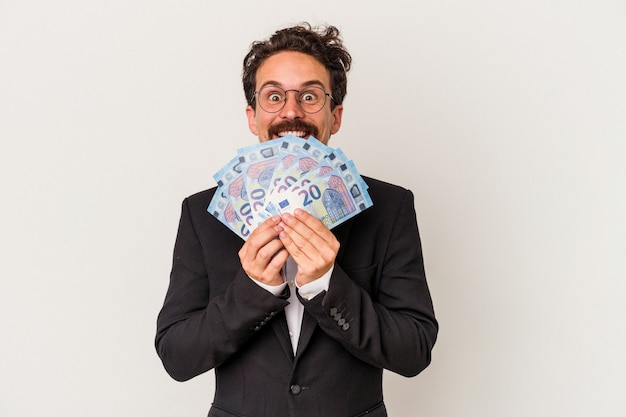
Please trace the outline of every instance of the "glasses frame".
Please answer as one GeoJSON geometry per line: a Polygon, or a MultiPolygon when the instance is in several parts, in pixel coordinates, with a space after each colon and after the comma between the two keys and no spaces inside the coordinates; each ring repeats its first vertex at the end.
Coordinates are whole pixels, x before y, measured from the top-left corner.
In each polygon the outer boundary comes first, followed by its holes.
{"type": "Polygon", "coordinates": [[[323,87],[314,85],[305,87],[299,90],[297,89],[290,89],[286,90],[280,87],[273,85],[267,85],[254,92],[257,102],[258,106],[264,111],[271,114],[279,112],[283,110],[287,102],[287,93],[292,92],[296,92],[296,100],[303,111],[308,114],[315,114],[320,112],[325,106],[327,100],[326,97],[328,97],[334,102],[334,98],[329,92],[328,94],[323,87]],[[284,99],[280,108],[274,111],[270,111],[265,109],[262,105],[258,97],[261,91],[266,88],[273,88],[284,92],[284,99]],[[322,90],[324,93],[324,101],[322,105],[318,110],[311,112],[306,110],[302,103],[300,99],[300,92],[310,88],[316,88],[322,90]]]}

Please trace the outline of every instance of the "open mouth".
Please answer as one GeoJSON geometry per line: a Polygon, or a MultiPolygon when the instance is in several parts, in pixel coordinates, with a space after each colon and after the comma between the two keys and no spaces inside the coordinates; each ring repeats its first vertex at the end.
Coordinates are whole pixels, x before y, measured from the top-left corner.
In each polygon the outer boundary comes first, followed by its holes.
{"type": "Polygon", "coordinates": [[[275,139],[283,137],[287,135],[291,135],[306,139],[307,139],[311,136],[317,138],[318,130],[314,125],[298,121],[287,121],[273,126],[268,129],[269,137],[275,139]]]}
{"type": "Polygon", "coordinates": [[[277,133],[276,137],[283,137],[287,135],[291,135],[307,139],[310,135],[311,134],[307,131],[283,131],[277,133]]]}

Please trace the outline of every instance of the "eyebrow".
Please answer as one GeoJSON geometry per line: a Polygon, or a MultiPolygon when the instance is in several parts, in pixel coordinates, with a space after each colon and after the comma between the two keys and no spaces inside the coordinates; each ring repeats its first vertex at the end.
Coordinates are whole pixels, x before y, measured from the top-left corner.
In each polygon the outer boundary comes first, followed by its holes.
{"type": "MultiPolygon", "coordinates": [[[[310,80],[303,83],[302,83],[301,87],[318,86],[326,90],[326,88],[322,82],[318,80],[310,80]]],[[[269,80],[260,85],[258,89],[259,90],[267,86],[274,86],[279,87],[284,89],[284,88],[283,84],[277,81],[271,80],[269,80]]]]}

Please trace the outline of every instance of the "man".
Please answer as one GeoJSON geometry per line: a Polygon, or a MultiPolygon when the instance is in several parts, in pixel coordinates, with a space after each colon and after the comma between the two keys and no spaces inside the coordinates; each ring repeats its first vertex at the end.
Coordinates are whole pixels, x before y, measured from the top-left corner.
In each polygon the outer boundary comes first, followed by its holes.
{"type": "MultiPolygon", "coordinates": [[[[330,231],[320,220],[301,210],[268,219],[252,232],[245,242],[206,211],[216,188],[196,194],[184,200],[175,248],[169,288],[157,324],[156,349],[169,375],[181,382],[215,368],[216,390],[209,417],[317,417],[386,416],[382,390],[383,368],[409,377],[418,374],[429,364],[438,329],[426,281],[412,193],[403,188],[365,177],[373,206],[330,231]]],[[[250,130],[263,142],[289,134],[307,138],[312,136],[325,143],[339,131],[351,59],[335,27],[313,28],[305,24],[276,32],[266,41],[253,43],[244,61],[243,80],[247,103],[246,113],[250,130]],[[325,98],[312,109],[308,100],[319,92],[325,98]]]]}

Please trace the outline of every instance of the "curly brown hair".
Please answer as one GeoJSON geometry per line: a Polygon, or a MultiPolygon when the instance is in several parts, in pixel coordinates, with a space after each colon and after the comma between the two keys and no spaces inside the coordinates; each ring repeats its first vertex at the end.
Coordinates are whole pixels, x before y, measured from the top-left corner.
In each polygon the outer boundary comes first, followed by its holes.
{"type": "Polygon", "coordinates": [[[266,40],[253,42],[248,53],[243,60],[243,68],[242,79],[245,96],[248,104],[254,108],[255,102],[256,74],[258,69],[265,60],[276,53],[284,51],[295,51],[310,55],[324,65],[330,74],[331,88],[333,100],[332,108],[337,105],[342,103],[347,92],[347,73],[350,69],[352,60],[351,56],[344,46],[339,30],[334,26],[330,25],[314,27],[305,22],[299,25],[279,30],[266,40]]]}

